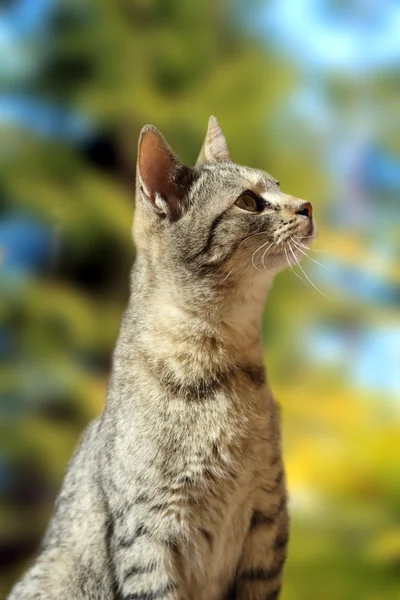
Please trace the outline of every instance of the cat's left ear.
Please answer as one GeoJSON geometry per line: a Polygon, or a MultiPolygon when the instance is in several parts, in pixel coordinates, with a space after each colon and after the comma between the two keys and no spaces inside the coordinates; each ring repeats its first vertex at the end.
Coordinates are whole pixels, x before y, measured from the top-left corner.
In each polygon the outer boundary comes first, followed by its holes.
{"type": "Polygon", "coordinates": [[[199,156],[196,163],[196,166],[205,163],[210,163],[227,161],[231,160],[226,140],[216,117],[212,116],[209,119],[207,133],[199,156]]]}
{"type": "Polygon", "coordinates": [[[139,138],[137,168],[137,186],[139,195],[159,216],[166,216],[173,220],[177,220],[185,211],[185,201],[188,189],[194,177],[194,171],[189,167],[184,166],[173,152],[157,128],[148,124],[142,130],[139,138]]]}

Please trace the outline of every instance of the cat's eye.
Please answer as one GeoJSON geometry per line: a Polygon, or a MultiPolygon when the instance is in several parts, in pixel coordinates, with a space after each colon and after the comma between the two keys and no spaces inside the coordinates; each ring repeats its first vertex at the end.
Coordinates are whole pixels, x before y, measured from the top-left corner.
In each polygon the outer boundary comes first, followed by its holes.
{"type": "Polygon", "coordinates": [[[264,209],[266,204],[264,200],[256,195],[250,191],[245,191],[239,196],[235,202],[235,205],[241,209],[250,212],[262,212],[264,209]]]}

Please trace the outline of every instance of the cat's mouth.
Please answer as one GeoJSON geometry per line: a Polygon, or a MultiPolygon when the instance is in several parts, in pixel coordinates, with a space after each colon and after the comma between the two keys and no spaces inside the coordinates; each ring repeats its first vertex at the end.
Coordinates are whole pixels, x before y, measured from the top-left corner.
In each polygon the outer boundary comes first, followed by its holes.
{"type": "Polygon", "coordinates": [[[282,248],[289,242],[294,240],[295,241],[308,246],[311,246],[317,235],[317,228],[314,219],[313,219],[308,222],[307,228],[302,227],[289,227],[282,231],[278,232],[278,235],[275,241],[276,248],[282,248]]]}
{"type": "MultiPolygon", "coordinates": [[[[271,237],[266,241],[261,241],[254,250],[251,257],[251,261],[256,270],[274,270],[276,273],[287,265],[291,267],[298,264],[305,257],[317,235],[317,229],[315,221],[308,203],[306,205],[307,213],[301,208],[299,213],[294,216],[290,214],[289,218],[278,226],[271,237]]],[[[261,235],[269,231],[256,234],[261,235]]]]}
{"type": "Polygon", "coordinates": [[[297,238],[300,242],[307,245],[307,246],[311,246],[311,245],[317,236],[317,230],[315,222],[311,222],[307,232],[306,231],[306,235],[298,235],[297,238]]]}
{"type": "Polygon", "coordinates": [[[290,268],[299,264],[302,259],[308,255],[308,251],[310,248],[317,235],[317,229],[315,221],[312,217],[307,224],[303,223],[299,226],[286,228],[279,236],[275,244],[275,253],[283,259],[283,263],[289,265],[290,268]]]}
{"type": "Polygon", "coordinates": [[[317,228],[316,221],[312,218],[309,225],[309,229],[307,235],[302,239],[308,239],[310,244],[316,239],[317,235],[317,228]]]}

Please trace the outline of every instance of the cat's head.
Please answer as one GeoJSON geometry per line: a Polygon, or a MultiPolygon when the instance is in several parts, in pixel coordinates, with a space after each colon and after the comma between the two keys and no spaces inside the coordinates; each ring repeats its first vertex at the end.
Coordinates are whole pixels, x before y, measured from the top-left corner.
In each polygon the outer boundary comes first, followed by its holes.
{"type": "Polygon", "coordinates": [[[251,284],[252,278],[267,278],[304,256],[301,249],[310,244],[317,234],[311,204],[283,192],[278,181],[266,172],[235,164],[230,157],[225,138],[215,117],[210,117],[207,133],[196,167],[183,166],[154,126],[144,126],[139,139],[137,174],[137,201],[134,233],[139,252],[150,260],[154,269],[168,277],[173,272],[183,281],[207,280],[216,286],[233,285],[239,281],[251,284]]]}

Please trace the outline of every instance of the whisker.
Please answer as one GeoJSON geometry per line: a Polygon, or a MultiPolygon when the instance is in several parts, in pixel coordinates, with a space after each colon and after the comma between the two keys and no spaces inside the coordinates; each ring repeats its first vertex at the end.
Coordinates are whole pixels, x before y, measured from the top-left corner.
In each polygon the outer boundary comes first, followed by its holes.
{"type": "Polygon", "coordinates": [[[286,258],[288,264],[293,273],[304,283],[307,285],[307,281],[302,278],[294,269],[290,260],[290,258],[287,251],[287,247],[285,245],[284,247],[284,251],[286,258]]]}
{"type": "MultiPolygon", "coordinates": [[[[254,258],[257,253],[266,245],[268,244],[269,240],[266,241],[268,242],[266,242],[260,246],[260,247],[256,249],[252,256],[251,263],[252,261],[252,264],[256,270],[261,271],[261,269],[258,269],[255,264],[254,262],[254,258]]],[[[270,246],[266,249],[268,250],[268,249],[270,246]]]]}
{"type": "MultiPolygon", "coordinates": [[[[258,235],[264,235],[268,232],[263,231],[262,232],[258,232],[250,235],[244,238],[240,243],[236,249],[236,251],[239,250],[239,249],[243,243],[249,239],[258,235]]],[[[226,281],[234,270],[234,267],[233,267],[230,272],[226,275],[222,282],[222,283],[226,281]]],[[[258,251],[257,249],[256,253],[258,251]]]]}
{"type": "Polygon", "coordinates": [[[312,248],[302,243],[302,240],[311,237],[315,237],[313,236],[307,236],[303,237],[291,236],[292,241],[295,239],[299,245],[300,244],[304,249],[309,250],[315,252],[329,252],[329,250],[319,249],[312,248]]]}
{"type": "Polygon", "coordinates": [[[258,235],[264,235],[268,232],[264,231],[262,231],[250,235],[246,237],[241,241],[239,245],[236,249],[237,250],[240,248],[243,243],[249,239],[258,235]]]}
{"type": "Polygon", "coordinates": [[[277,246],[283,241],[285,237],[289,237],[288,236],[292,230],[296,228],[296,224],[294,224],[288,227],[286,226],[280,229],[276,232],[275,231],[275,235],[278,235],[278,239],[276,239],[276,244],[277,246]]]}
{"type": "Polygon", "coordinates": [[[302,243],[301,238],[297,238],[296,236],[290,236],[290,238],[292,241],[296,241],[296,243],[300,246],[305,249],[309,249],[309,248],[306,244],[302,243]]]}
{"type": "MultiPolygon", "coordinates": [[[[368,238],[368,236],[367,234],[359,235],[353,235],[352,233],[352,239],[359,240],[364,240],[368,238]]],[[[326,237],[328,236],[324,235],[324,240],[328,241],[329,243],[336,244],[336,240],[335,239],[331,237],[326,237]]],[[[316,236],[313,234],[311,235],[306,236],[302,236],[301,235],[302,239],[312,238],[316,236]]]]}
{"type": "Polygon", "coordinates": [[[334,272],[330,268],[317,261],[308,255],[307,252],[305,252],[301,249],[293,238],[290,238],[293,243],[297,249],[299,251],[304,255],[311,260],[316,264],[331,272],[334,272]]]}
{"type": "Polygon", "coordinates": [[[231,274],[233,270],[232,268],[222,281],[223,284],[227,279],[228,279],[231,274]]]}
{"type": "Polygon", "coordinates": [[[269,249],[273,246],[274,246],[274,242],[272,242],[266,249],[263,254],[262,259],[262,263],[265,271],[270,272],[266,267],[265,264],[264,260],[267,253],[269,249]]]}
{"type": "Polygon", "coordinates": [[[290,242],[288,242],[289,248],[295,260],[295,261],[302,272],[311,285],[322,295],[329,300],[332,301],[332,298],[329,297],[320,290],[319,289],[311,280],[306,273],[302,267],[295,254],[290,244],[290,242]]]}

